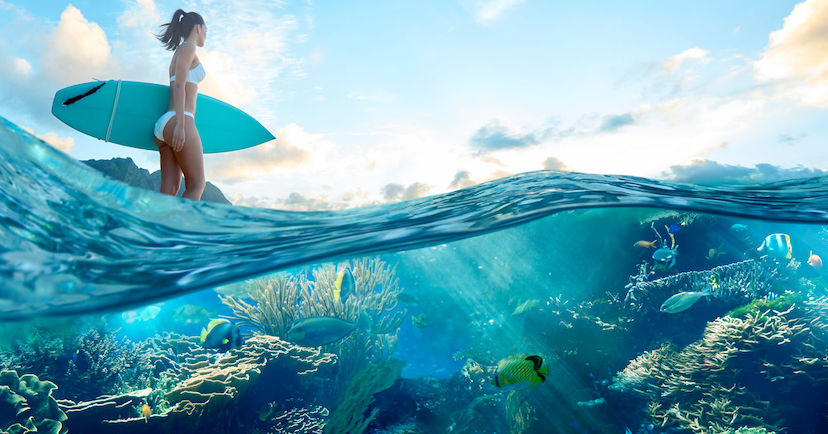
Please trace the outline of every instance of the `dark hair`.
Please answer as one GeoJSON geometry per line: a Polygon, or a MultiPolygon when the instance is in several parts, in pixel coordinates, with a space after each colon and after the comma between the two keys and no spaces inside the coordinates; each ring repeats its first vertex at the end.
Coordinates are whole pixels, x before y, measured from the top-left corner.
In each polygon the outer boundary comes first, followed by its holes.
{"type": "Polygon", "coordinates": [[[182,38],[188,37],[196,25],[205,24],[203,19],[197,12],[186,12],[181,9],[177,9],[174,13],[170,22],[162,25],[163,33],[155,35],[165,46],[166,49],[173,51],[179,46],[182,38]]]}

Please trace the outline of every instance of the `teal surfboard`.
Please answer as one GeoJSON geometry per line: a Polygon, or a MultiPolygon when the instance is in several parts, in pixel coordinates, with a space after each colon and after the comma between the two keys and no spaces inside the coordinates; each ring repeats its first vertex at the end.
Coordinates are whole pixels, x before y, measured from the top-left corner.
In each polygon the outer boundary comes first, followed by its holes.
{"type": "MultiPolygon", "coordinates": [[[[141,82],[111,80],[83,83],[61,89],[55,95],[52,106],[52,114],[69,126],[81,132],[108,142],[142,149],[157,150],[153,137],[154,124],[167,109],[169,102],[169,86],[141,82]]],[[[258,145],[273,139],[273,135],[254,118],[229,104],[199,93],[196,105],[195,123],[202,141],[204,153],[215,153],[233,151],[258,145]]]]}

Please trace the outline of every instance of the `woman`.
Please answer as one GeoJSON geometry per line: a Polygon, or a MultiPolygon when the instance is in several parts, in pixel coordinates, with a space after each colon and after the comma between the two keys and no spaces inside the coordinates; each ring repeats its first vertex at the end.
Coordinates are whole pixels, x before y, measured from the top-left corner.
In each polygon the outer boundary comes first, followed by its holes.
{"type": "Polygon", "coordinates": [[[160,153],[161,179],[161,193],[175,196],[178,192],[182,173],[185,179],[185,190],[182,197],[196,200],[200,199],[206,184],[204,172],[202,143],[194,122],[198,85],[204,78],[206,73],[196,54],[196,47],[203,47],[206,37],[206,26],[202,17],[197,12],[187,12],[179,9],[174,12],[171,22],[161,26],[164,31],[157,37],[168,50],[174,51],[169,69],[170,81],[170,98],[167,111],[156,122],[154,131],[155,141],[160,153]]]}

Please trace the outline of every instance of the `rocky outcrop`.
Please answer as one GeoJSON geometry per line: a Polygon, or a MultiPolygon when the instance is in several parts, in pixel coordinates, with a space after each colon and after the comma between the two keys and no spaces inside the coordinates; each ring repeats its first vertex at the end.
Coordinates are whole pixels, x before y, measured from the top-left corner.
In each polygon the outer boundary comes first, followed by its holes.
{"type": "MultiPolygon", "coordinates": [[[[157,192],[160,190],[160,170],[151,173],[145,169],[139,168],[131,158],[115,158],[108,160],[86,160],[82,162],[110,177],[133,186],[157,192]]],[[[203,201],[227,204],[232,204],[216,186],[208,181],[201,199],[203,201]]],[[[183,177],[178,195],[182,194],[185,188],[183,177]]]]}

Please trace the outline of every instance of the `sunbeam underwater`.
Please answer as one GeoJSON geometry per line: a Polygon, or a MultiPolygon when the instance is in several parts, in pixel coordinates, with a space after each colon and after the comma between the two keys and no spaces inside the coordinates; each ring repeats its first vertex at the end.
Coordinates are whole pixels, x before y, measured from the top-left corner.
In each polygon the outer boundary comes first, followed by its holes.
{"type": "Polygon", "coordinates": [[[456,191],[395,204],[324,212],[292,212],[189,201],[139,189],[110,179],[59,151],[0,116],[0,313],[1,320],[19,320],[34,316],[70,314],[108,310],[152,302],[315,261],[393,251],[444,243],[496,231],[569,210],[599,207],[642,207],[676,209],[790,222],[828,223],[828,176],[749,187],[706,187],[656,181],[644,178],[547,171],[524,173],[456,191]]]}

